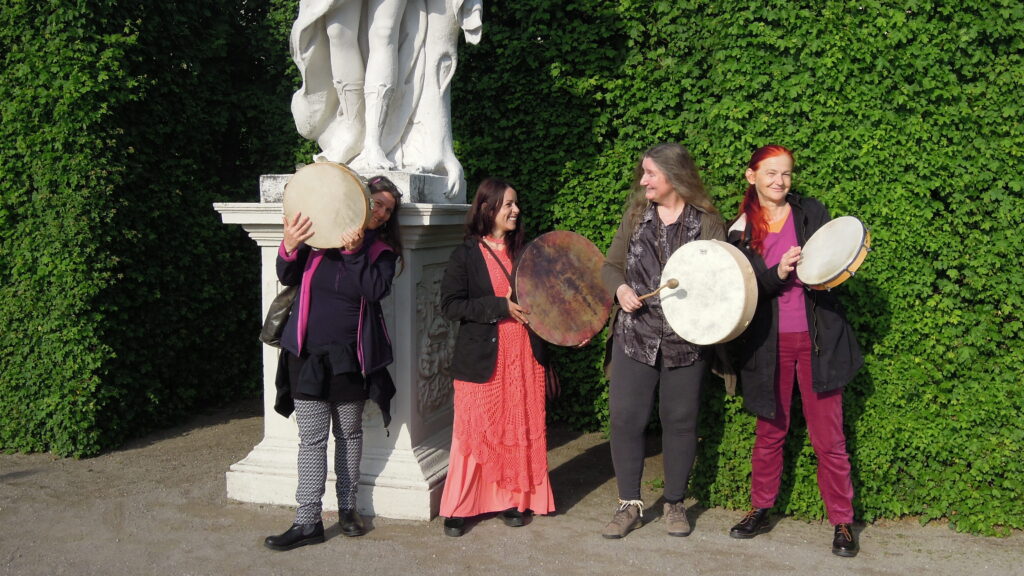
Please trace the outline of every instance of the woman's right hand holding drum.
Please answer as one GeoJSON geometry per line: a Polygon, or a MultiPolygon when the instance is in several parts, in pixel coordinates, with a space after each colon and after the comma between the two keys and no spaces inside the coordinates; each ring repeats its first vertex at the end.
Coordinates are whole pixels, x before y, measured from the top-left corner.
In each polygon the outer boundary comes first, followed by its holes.
{"type": "Polygon", "coordinates": [[[512,300],[512,288],[510,287],[506,297],[509,313],[509,317],[524,325],[528,325],[529,323],[528,314],[529,316],[530,311],[512,300]]]}
{"type": "Polygon", "coordinates": [[[781,280],[787,280],[790,274],[795,268],[800,259],[801,253],[801,246],[792,246],[782,256],[777,269],[778,275],[781,280]]]}
{"type": "Polygon", "coordinates": [[[361,246],[362,246],[365,235],[365,229],[358,227],[341,234],[341,246],[343,250],[350,252],[358,251],[361,246]]]}
{"type": "Polygon", "coordinates": [[[626,312],[634,312],[644,305],[643,303],[639,298],[635,291],[628,285],[624,283],[619,286],[616,291],[616,297],[622,309],[626,312]]]}
{"type": "Polygon", "coordinates": [[[307,217],[298,212],[290,223],[287,216],[283,217],[283,227],[284,235],[283,242],[285,250],[289,254],[293,253],[300,245],[313,236],[311,220],[307,217]]]}

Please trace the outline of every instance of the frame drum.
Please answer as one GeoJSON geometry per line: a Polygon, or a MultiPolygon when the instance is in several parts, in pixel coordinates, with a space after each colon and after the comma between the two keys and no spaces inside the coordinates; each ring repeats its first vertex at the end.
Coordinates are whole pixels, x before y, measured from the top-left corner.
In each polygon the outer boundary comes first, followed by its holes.
{"type": "Polygon", "coordinates": [[[526,246],[515,268],[513,281],[517,303],[530,311],[528,328],[547,342],[561,346],[577,346],[583,344],[599,332],[607,322],[613,298],[605,291],[601,278],[604,255],[594,244],[580,234],[568,231],[553,231],[541,235],[526,246]]]}
{"type": "Polygon", "coordinates": [[[859,219],[852,216],[841,216],[828,222],[815,232],[807,241],[801,251],[801,257],[796,267],[797,276],[807,287],[818,290],[829,290],[853,276],[864,260],[870,248],[870,233],[859,219]]]}
{"type": "Polygon", "coordinates": [[[714,240],[696,240],[685,244],[672,254],[662,272],[661,283],[674,277],[680,284],[675,288],[664,288],[660,294],[661,305],[665,316],[673,330],[682,338],[696,345],[710,345],[727,342],[739,336],[752,320],[756,307],[758,294],[756,280],[752,266],[739,249],[725,242],[714,240]]]}
{"type": "Polygon", "coordinates": [[[370,196],[367,188],[357,174],[345,166],[331,162],[318,162],[301,167],[290,179],[285,187],[283,201],[284,215],[291,221],[298,212],[309,217],[312,223],[313,236],[304,243],[312,247],[323,249],[341,247],[341,233],[357,228],[366,228],[370,214],[370,196]]]}

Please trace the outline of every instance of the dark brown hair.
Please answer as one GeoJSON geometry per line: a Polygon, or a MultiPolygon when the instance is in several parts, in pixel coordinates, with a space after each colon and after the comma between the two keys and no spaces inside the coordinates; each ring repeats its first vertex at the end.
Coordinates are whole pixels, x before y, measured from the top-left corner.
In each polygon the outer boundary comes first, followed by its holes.
{"type": "Polygon", "coordinates": [[[367,181],[367,186],[371,196],[376,193],[385,192],[390,194],[395,202],[395,206],[388,220],[378,229],[379,239],[388,244],[397,254],[400,266],[398,274],[404,269],[403,245],[401,240],[399,214],[403,195],[392,181],[384,176],[374,176],[367,181]]]}
{"type": "MultiPolygon", "coordinates": [[[[479,184],[466,220],[466,238],[476,237],[481,238],[492,232],[498,212],[501,208],[506,190],[512,187],[507,182],[498,178],[490,177],[485,179],[479,184]]],[[[513,261],[520,252],[524,244],[521,220],[514,230],[508,232],[505,237],[506,247],[509,256],[513,261]]]]}

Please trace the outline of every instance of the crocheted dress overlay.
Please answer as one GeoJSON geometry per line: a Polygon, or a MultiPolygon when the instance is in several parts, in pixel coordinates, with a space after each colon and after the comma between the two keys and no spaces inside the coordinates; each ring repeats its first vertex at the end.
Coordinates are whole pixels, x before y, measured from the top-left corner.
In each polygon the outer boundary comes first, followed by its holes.
{"type": "MultiPolygon", "coordinates": [[[[492,380],[485,383],[455,382],[455,417],[452,431],[464,456],[470,453],[479,464],[483,480],[513,492],[529,492],[547,478],[544,368],[534,359],[527,329],[511,318],[506,318],[498,322],[498,359],[492,380]]],[[[506,296],[511,285],[494,257],[481,247],[496,296],[506,296]]],[[[504,251],[495,251],[507,270],[512,271],[512,263],[504,251]]]]}

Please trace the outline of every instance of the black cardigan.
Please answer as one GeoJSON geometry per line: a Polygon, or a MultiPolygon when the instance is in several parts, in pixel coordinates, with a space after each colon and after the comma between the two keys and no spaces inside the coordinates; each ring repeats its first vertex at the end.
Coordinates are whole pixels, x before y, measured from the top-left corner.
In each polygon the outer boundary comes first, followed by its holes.
{"type": "MultiPolygon", "coordinates": [[[[446,319],[460,323],[451,370],[452,377],[464,381],[482,383],[491,380],[497,363],[498,343],[498,321],[509,316],[507,300],[504,296],[495,296],[485,261],[478,245],[479,240],[474,237],[457,246],[452,253],[441,284],[441,310],[446,319]]],[[[547,366],[546,348],[542,340],[530,331],[531,345],[535,359],[543,366],[547,366]]]]}
{"type": "MultiPolygon", "coordinates": [[[[754,269],[758,287],[758,301],[756,311],[750,325],[740,337],[729,345],[739,376],[745,408],[759,416],[774,419],[776,404],[774,382],[778,350],[778,314],[777,297],[786,283],[778,278],[777,265],[768,268],[761,256],[749,246],[751,225],[748,221],[745,232],[729,229],[729,242],[738,247],[747,257],[754,269]]],[[[842,388],[852,380],[864,362],[854,334],[834,292],[804,289],[808,328],[812,347],[812,373],[813,389],[818,393],[842,388]]],[[[830,220],[827,209],[819,201],[790,193],[786,198],[792,209],[798,244],[803,246],[811,235],[830,220]]]]}

